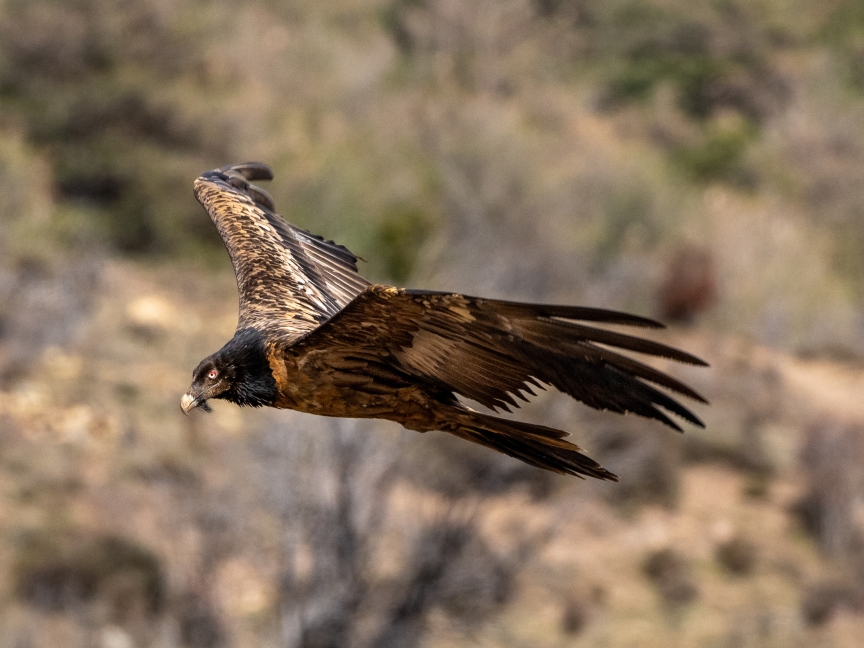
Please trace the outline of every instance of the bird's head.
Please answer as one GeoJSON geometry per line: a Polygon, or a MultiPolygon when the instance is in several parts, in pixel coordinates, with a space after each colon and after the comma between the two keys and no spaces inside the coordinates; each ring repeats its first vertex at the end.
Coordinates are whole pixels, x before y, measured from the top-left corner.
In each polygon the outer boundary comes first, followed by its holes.
{"type": "Polygon", "coordinates": [[[188,414],[192,409],[198,407],[205,411],[211,411],[206,400],[223,397],[235,384],[237,371],[235,366],[224,362],[218,353],[210,356],[202,361],[193,372],[193,381],[189,389],[181,399],[181,407],[184,413],[188,414]]]}
{"type": "Polygon", "coordinates": [[[211,399],[225,399],[238,405],[258,407],[273,404],[277,394],[277,387],[267,357],[264,343],[260,333],[252,329],[242,329],[237,331],[232,339],[219,351],[201,361],[193,373],[193,381],[189,389],[181,399],[181,409],[187,414],[196,407],[210,411],[207,401],[211,399]]]}

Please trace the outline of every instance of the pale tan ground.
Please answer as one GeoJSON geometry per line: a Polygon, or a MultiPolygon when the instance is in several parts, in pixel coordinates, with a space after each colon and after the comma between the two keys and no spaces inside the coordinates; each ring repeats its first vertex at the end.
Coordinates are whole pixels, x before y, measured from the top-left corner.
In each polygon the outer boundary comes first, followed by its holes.
{"type": "MultiPolygon", "coordinates": [[[[807,628],[800,613],[803,589],[812,582],[842,574],[842,567],[824,559],[788,511],[805,489],[797,455],[805,426],[827,411],[846,420],[864,422],[864,369],[822,360],[804,360],[707,331],[670,332],[660,337],[713,361],[711,371],[683,370],[715,403],[701,410],[714,434],[741,404],[723,382],[767,367],[780,377],[783,406],[767,425],[767,438],[783,469],[760,499],[746,495],[749,477],[718,462],[685,466],[680,500],[674,509],[646,505],[626,513],[598,499],[596,490],[615,486],[574,481],[550,500],[538,502],[519,492],[481,503],[482,527],[493,545],[507,546],[514,529],[556,527],[554,539],[525,567],[515,599],[479,632],[464,634],[439,613],[432,614],[426,646],[607,646],[611,647],[674,646],[858,646],[864,633],[864,618],[843,610],[823,627],[807,628]],[[670,546],[693,562],[700,592],[696,602],[679,611],[666,608],[641,570],[646,554],[670,546]],[[717,545],[735,536],[747,537],[759,548],[755,574],[735,578],[722,570],[714,557],[717,545]],[[588,601],[588,621],[581,635],[567,636],[560,625],[565,603],[575,598],[588,601]]],[[[217,403],[213,416],[183,417],[177,404],[196,362],[230,336],[235,319],[232,278],[226,274],[222,282],[196,282],[194,271],[149,270],[112,261],[97,314],[74,351],[46,350],[35,377],[14,391],[0,394],[0,415],[15,426],[0,461],[0,532],[0,571],[11,568],[16,534],[27,528],[72,528],[126,535],[156,551],[165,562],[171,587],[181,587],[193,578],[206,540],[164,489],[131,476],[146,471],[191,471],[201,477],[203,488],[242,491],[241,451],[245,431],[264,415],[217,403]]],[[[255,537],[245,547],[220,559],[213,573],[214,591],[237,645],[253,645],[274,602],[281,524],[264,514],[251,513],[244,523],[255,537]]],[[[438,496],[417,488],[399,487],[391,503],[396,519],[435,513],[438,496]]],[[[1,633],[33,614],[16,601],[7,579],[0,579],[1,633]]],[[[62,643],[77,635],[73,621],[61,614],[42,619],[42,635],[62,643]]],[[[392,548],[379,565],[382,575],[399,572],[401,527],[390,528],[392,548]]],[[[312,419],[285,413],[286,428],[312,424],[312,419]]],[[[103,633],[124,632],[107,625],[103,633]]]]}

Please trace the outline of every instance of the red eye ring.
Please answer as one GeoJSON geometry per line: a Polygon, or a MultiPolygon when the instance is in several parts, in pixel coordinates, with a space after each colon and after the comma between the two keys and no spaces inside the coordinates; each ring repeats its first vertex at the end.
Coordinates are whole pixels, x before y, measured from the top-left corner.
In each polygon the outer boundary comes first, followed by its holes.
{"type": "Polygon", "coordinates": [[[215,379],[218,375],[218,374],[217,370],[213,369],[207,375],[208,379],[215,379]]]}

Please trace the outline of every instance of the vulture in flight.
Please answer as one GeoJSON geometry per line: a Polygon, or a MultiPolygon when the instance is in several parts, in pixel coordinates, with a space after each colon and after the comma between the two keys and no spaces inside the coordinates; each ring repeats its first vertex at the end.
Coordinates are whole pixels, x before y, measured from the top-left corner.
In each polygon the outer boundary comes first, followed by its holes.
{"type": "Polygon", "coordinates": [[[678,380],[619,352],[631,351],[697,365],[707,364],[690,354],[659,343],[593,326],[600,323],[656,328],[663,325],[635,315],[587,307],[515,303],[440,292],[401,289],[367,282],[356,270],[358,257],[342,246],[291,225],[277,214],[271,197],[250,181],[273,179],[268,165],[246,162],[205,173],[194,182],[194,193],[212,218],[230,254],[239,290],[239,321],[233,338],[194,369],[192,385],[180,402],[185,414],[197,407],[208,411],[208,399],[224,399],[241,406],[287,408],[324,416],[387,419],[419,432],[439,430],[490,448],[537,467],[560,473],[614,480],[618,478],[564,439],[567,432],[474,411],[458,398],[472,399],[493,411],[517,407],[535,387],[552,386],[591,407],[652,418],[680,431],[671,414],[699,427],[705,426],[693,413],[661,389],[704,403],[700,395],[678,380]]]}

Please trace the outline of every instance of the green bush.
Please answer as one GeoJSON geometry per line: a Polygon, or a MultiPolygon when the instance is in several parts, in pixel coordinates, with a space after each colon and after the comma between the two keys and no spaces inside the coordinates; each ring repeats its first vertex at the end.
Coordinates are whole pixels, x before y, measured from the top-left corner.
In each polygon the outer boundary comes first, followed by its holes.
{"type": "Polygon", "coordinates": [[[701,142],[690,145],[681,145],[671,153],[672,164],[691,178],[698,181],[726,181],[741,187],[752,188],[755,183],[755,174],[746,166],[745,157],[748,147],[757,135],[758,131],[754,125],[742,121],[740,125],[729,127],[717,127],[710,129],[701,142]]]}
{"type": "Polygon", "coordinates": [[[415,267],[420,251],[434,230],[434,218],[421,208],[410,205],[396,205],[387,210],[381,221],[377,224],[376,233],[377,244],[375,252],[388,277],[399,283],[405,282],[410,276],[415,267]]]}

